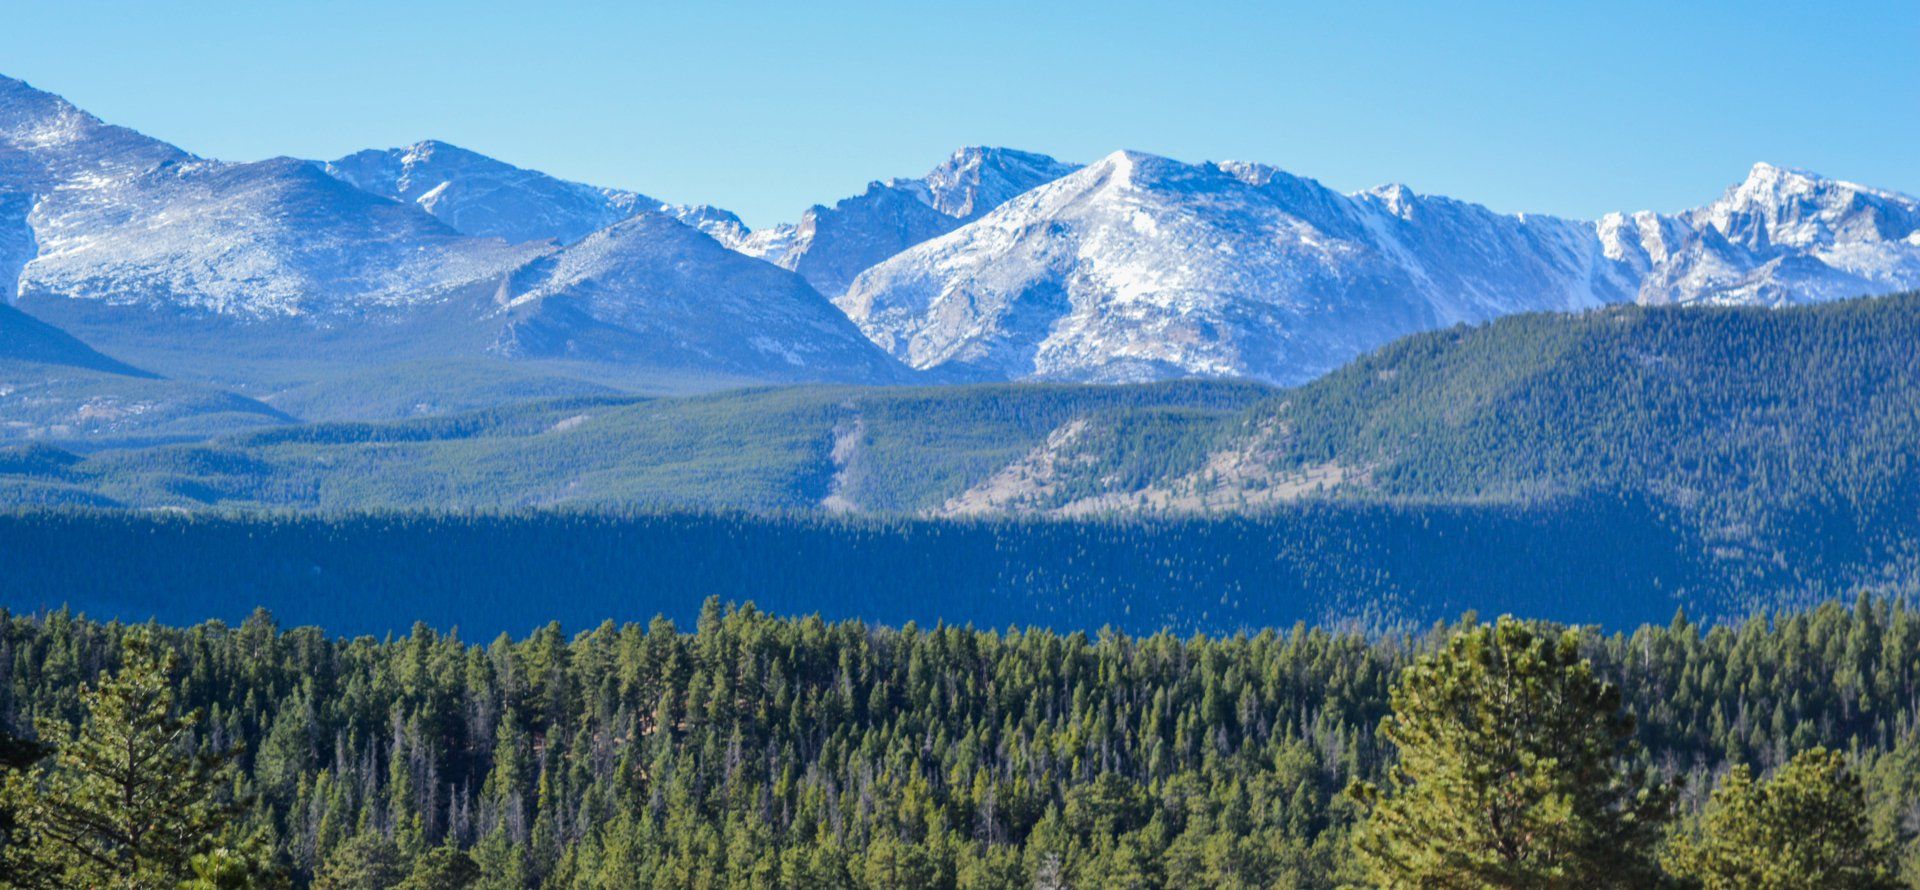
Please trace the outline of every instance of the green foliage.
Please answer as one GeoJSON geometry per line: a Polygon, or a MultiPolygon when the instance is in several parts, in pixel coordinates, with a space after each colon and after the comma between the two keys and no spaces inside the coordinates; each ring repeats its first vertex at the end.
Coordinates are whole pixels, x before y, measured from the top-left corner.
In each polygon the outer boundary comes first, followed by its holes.
{"type": "MultiPolygon", "coordinates": [[[[1775,310],[1620,306],[1579,314],[1532,314],[1403,338],[1301,387],[1281,392],[1249,384],[1180,382],[1128,387],[1001,385],[912,388],[803,387],[742,390],[680,398],[638,399],[530,369],[396,368],[394,381],[352,379],[316,416],[340,415],[349,401],[377,399],[383,416],[429,413],[443,416],[393,422],[323,423],[94,454],[56,476],[0,473],[0,503],[107,502],[133,506],[223,506],[358,509],[638,504],[763,511],[817,508],[837,479],[846,500],[865,511],[910,512],[931,509],[1025,455],[1069,422],[1085,421],[1086,433],[1058,465],[1063,478],[1036,506],[1149,485],[1220,485],[1228,508],[1302,468],[1336,463],[1355,475],[1324,497],[1522,504],[1599,492],[1659,499],[1719,548],[1762,562],[1803,538],[1816,557],[1882,555],[1911,537],[1886,538],[1871,521],[1912,507],[1920,392],[1909,345],[1920,335],[1920,293],[1775,310]],[[1210,455],[1245,447],[1255,473],[1195,481],[1210,455]],[[447,401],[419,391],[418,380],[450,376],[489,396],[447,401]],[[1823,531],[1818,515],[1836,511],[1860,520],[1844,534],[1823,531]],[[480,383],[508,373],[514,383],[480,383]]],[[[155,440],[188,438],[184,427],[155,431],[155,440]]],[[[276,404],[305,405],[298,392],[276,404]]]]}
{"type": "MultiPolygon", "coordinates": [[[[1225,382],[1116,386],[767,387],[669,399],[576,394],[401,421],[306,424],[144,448],[0,451],[0,504],[321,510],[325,518],[215,517],[20,520],[64,527],[78,561],[15,559],[0,572],[0,592],[22,607],[74,605],[188,622],[210,614],[238,615],[267,596],[280,612],[350,632],[398,629],[298,605],[358,598],[378,606],[421,589],[427,603],[486,601],[584,601],[569,623],[687,611],[694,588],[785,610],[880,618],[1216,631],[1308,621],[1425,622],[1469,607],[1621,627],[1666,616],[1675,605],[1715,621],[1867,591],[1904,597],[1920,591],[1920,383],[1911,351],[1920,334],[1920,293],[1777,310],[1615,307],[1578,314],[1528,315],[1406,338],[1292,391],[1225,382]],[[1141,488],[1248,517],[1071,523],[942,524],[919,518],[1039,450],[1056,476],[1022,502],[1028,507],[1138,510],[1141,488]],[[123,592],[120,546],[156,548],[160,576],[123,592]],[[909,613],[898,595],[844,580],[893,576],[944,607],[909,613]],[[472,515],[554,505],[619,512],[599,518],[472,515]],[[817,517],[823,503],[881,516],[862,525],[817,517]],[[397,531],[415,539],[404,549],[344,538],[397,531]],[[338,515],[369,508],[450,511],[448,516],[338,515]],[[1085,430],[1056,454],[1050,440],[1070,424],[1085,430]],[[76,565],[102,567],[82,584],[60,576],[76,565]],[[463,537],[485,538],[479,550],[434,545],[463,537]]],[[[0,529],[0,560],[42,547],[38,532],[0,529]]],[[[501,393],[569,394],[545,369],[501,393]]],[[[413,404],[419,392],[367,384],[388,404],[413,404]]],[[[467,613],[422,612],[435,623],[480,628],[467,613]]],[[[484,628],[519,631],[547,615],[484,628]]],[[[453,411],[456,403],[427,400],[421,412],[453,411]]],[[[477,382],[507,369],[467,368],[477,382]]]]}
{"type": "Polygon", "coordinates": [[[15,796],[7,790],[15,774],[29,769],[49,752],[45,745],[15,735],[0,727],[0,886],[34,890],[57,887],[58,872],[53,864],[37,861],[29,849],[18,846],[27,839],[20,830],[15,811],[17,803],[15,796]]]}
{"type": "Polygon", "coordinates": [[[312,886],[316,890],[387,890],[396,886],[408,874],[402,862],[402,852],[392,839],[378,832],[363,831],[340,843],[315,875],[312,886]]]}
{"type": "Polygon", "coordinates": [[[1671,807],[1671,795],[1630,765],[1638,753],[1632,718],[1622,713],[1620,690],[1596,677],[1574,630],[1555,635],[1503,616],[1496,624],[1462,631],[1442,651],[1419,659],[1405,670],[1391,692],[1392,715],[1383,722],[1380,733],[1399,755],[1383,786],[1357,782],[1352,792],[1368,812],[1354,835],[1354,850],[1374,887],[1592,888],[1649,886],[1656,881],[1651,851],[1671,807]]]}
{"type": "Polygon", "coordinates": [[[72,887],[129,888],[170,887],[196,876],[195,860],[200,857],[200,870],[229,871],[225,863],[208,861],[203,854],[225,857],[211,848],[234,811],[220,800],[226,758],[210,754],[196,756],[187,749],[203,715],[197,712],[175,713],[171,678],[177,659],[172,651],[158,648],[145,633],[124,636],[121,671],[79,694],[86,719],[76,730],[54,719],[39,722],[39,734],[57,749],[53,764],[8,777],[5,793],[18,819],[17,843],[6,847],[9,864],[26,859],[34,869],[48,869],[59,884],[72,887]]]}
{"type": "MultiPolygon", "coordinates": [[[[195,750],[242,749],[232,784],[252,802],[233,830],[197,853],[246,835],[266,838],[299,885],[539,887],[744,886],[849,887],[925,878],[933,887],[1132,886],[1334,886],[1350,866],[1355,810],[1339,791],[1355,780],[1389,787],[1395,749],[1378,738],[1394,678],[1453,631],[1371,638],[1307,627],[1225,637],[997,631],[780,618],[714,603],[689,633],[664,620],[564,635],[556,626],[478,646],[422,627],[399,637],[340,639],[256,616],[238,626],[138,629],[181,660],[169,687],[182,707],[200,712],[195,750]]],[[[1579,635],[1594,681],[1615,684],[1644,753],[1630,763],[1700,787],[1733,762],[1773,768],[1814,745],[1858,752],[1872,836],[1915,852],[1904,816],[1920,799],[1909,768],[1920,756],[1910,705],[1920,691],[1920,612],[1887,600],[1705,628],[1683,620],[1613,636],[1579,635]]],[[[0,725],[82,724],[82,688],[114,670],[128,628],[56,614],[0,618],[0,725]]],[[[1539,629],[1538,639],[1558,653],[1560,634],[1539,629]]]]}
{"type": "Polygon", "coordinates": [[[398,890],[464,890],[474,885],[481,878],[479,866],[467,852],[456,847],[442,845],[429,850],[418,857],[409,875],[397,885],[398,890]]]}
{"type": "Polygon", "coordinates": [[[262,834],[256,834],[236,846],[221,846],[193,856],[188,862],[193,876],[180,884],[180,890],[277,890],[291,886],[287,874],[278,865],[269,843],[262,834]]]}
{"type": "MultiPolygon", "coordinates": [[[[0,355],[0,431],[0,442],[52,440],[133,447],[210,438],[246,430],[294,423],[297,419],[261,402],[192,381],[124,375],[97,368],[18,361],[0,355]]],[[[18,503],[10,494],[5,500],[18,503]]]]}
{"type": "Polygon", "coordinates": [[[1801,752],[1769,780],[1756,783],[1745,764],[1734,766],[1715,790],[1694,831],[1681,833],[1662,855],[1668,870],[1705,890],[1798,890],[1805,887],[1832,890],[1892,890],[1901,886],[1893,850],[1872,836],[1865,789],[1842,752],[1816,748],[1801,752]]]}

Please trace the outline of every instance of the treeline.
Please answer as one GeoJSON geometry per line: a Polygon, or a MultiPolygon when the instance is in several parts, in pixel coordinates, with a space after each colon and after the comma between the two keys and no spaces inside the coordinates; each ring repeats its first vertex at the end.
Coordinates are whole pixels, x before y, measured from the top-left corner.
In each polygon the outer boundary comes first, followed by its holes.
{"type": "MultiPolygon", "coordinates": [[[[67,615],[0,618],[0,715],[11,734],[46,737],[100,719],[82,686],[124,668],[129,634],[174,657],[162,672],[177,711],[200,711],[186,748],[232,761],[226,798],[243,803],[228,842],[302,885],[333,887],[731,887],[1334,886],[1381,864],[1354,851],[1406,842],[1361,818],[1406,793],[1388,769],[1431,769],[1406,754],[1420,739],[1404,695],[1394,695],[1394,743],[1378,736],[1394,689],[1458,690],[1406,668],[1486,631],[1463,625],[1374,639],[1306,627],[1229,637],[1016,632],[783,619],[707,601],[690,633],[663,619],[566,636],[556,627],[479,646],[423,628],[401,639],[334,639],[313,628],[281,630],[268,615],[181,630],[102,624],[67,615]],[[1361,823],[1375,840],[1353,842],[1361,823]]],[[[1718,776],[1740,764],[1764,776],[1818,745],[1840,758],[1808,763],[1791,781],[1841,768],[1860,778],[1860,844],[1919,867],[1912,814],[1920,807],[1920,612],[1894,602],[1865,600],[1706,629],[1683,618],[1618,634],[1577,633],[1547,666],[1576,680],[1588,673],[1618,691],[1566,697],[1627,719],[1617,752],[1604,722],[1592,756],[1679,789],[1676,830],[1697,830],[1685,861],[1711,872],[1715,825],[1739,822],[1722,807],[1693,822],[1718,776]]],[[[1499,662],[1472,656],[1449,669],[1471,692],[1499,662]]]]}
{"type": "Polygon", "coordinates": [[[519,634],[556,619],[570,629],[661,614],[691,622],[704,595],[759,603],[771,612],[878,621],[1097,629],[1227,632],[1303,621],[1380,628],[1453,616],[1470,607],[1621,627],[1668,617],[1679,605],[1704,618],[1745,615],[1751,601],[1776,602],[1797,594],[1789,576],[1750,573],[1742,563],[1715,559],[1644,504],[1629,499],[1591,499],[1531,507],[1311,503],[1261,517],[978,521],[693,513],[578,513],[303,515],[190,515],[89,511],[0,514],[0,600],[22,610],[70,605],[98,616],[186,624],[214,616],[237,622],[260,604],[293,623],[321,625],[345,634],[404,632],[414,619],[488,638],[503,631],[519,634]]]}

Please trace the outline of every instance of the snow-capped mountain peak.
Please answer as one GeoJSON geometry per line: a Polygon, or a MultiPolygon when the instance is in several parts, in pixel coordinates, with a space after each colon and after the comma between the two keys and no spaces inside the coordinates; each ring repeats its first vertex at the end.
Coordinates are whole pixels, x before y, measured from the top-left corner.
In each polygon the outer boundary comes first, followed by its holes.
{"type": "Polygon", "coordinates": [[[561,180],[536,171],[524,169],[438,140],[427,140],[407,146],[383,150],[365,150],[324,164],[326,172],[363,190],[398,201],[413,203],[463,233],[515,242],[548,241],[570,243],[631,215],[642,207],[660,207],[660,202],[636,193],[561,180]]]}
{"type": "Polygon", "coordinates": [[[817,205],[806,211],[797,225],[776,226],[741,241],[737,249],[799,273],[824,295],[837,296],[862,271],[914,245],[939,236],[981,216],[1011,198],[1076,168],[1043,155],[1001,148],[962,148],[921,178],[874,181],[861,194],[827,206],[817,205]]]}
{"type": "Polygon", "coordinates": [[[244,165],[207,159],[93,117],[57,96],[0,77],[0,273],[21,305],[109,351],[156,340],[139,325],[272,320],[347,332],[372,322],[420,323],[433,335],[399,341],[474,344],[474,330],[442,340],[433,325],[474,326],[504,353],[643,362],[649,353],[744,374],[890,375],[893,364],[849,337],[848,318],[899,361],[984,377],[1137,380],[1194,374],[1301,381],[1400,334],[1522,311],[1579,309],[1618,301],[1782,304],[1920,287],[1920,202],[1906,195],[1771,164],[1759,164],[1712,202],[1682,213],[1610,214],[1594,222],[1509,213],[1395,184],[1347,194],[1271,165],[1235,161],[1188,163],[1140,151],[1116,151],[1083,168],[1012,148],[963,147],[921,177],[877,180],[859,195],[808,210],[798,223],[751,232],[734,214],[556,178],[435,139],[319,163],[282,158],[244,165]]]}
{"type": "Polygon", "coordinates": [[[924,189],[924,200],[935,209],[955,219],[972,220],[1041,183],[1053,180],[1072,172],[1077,167],[1044,155],[998,147],[967,147],[959,150],[918,181],[924,189]]]}
{"type": "Polygon", "coordinates": [[[0,75],[0,191],[24,191],[47,188],[75,176],[122,176],[141,172],[165,163],[195,160],[194,156],[173,146],[123,127],[107,124],[59,96],[36,89],[23,81],[0,75]]]}
{"type": "MultiPolygon", "coordinates": [[[[1920,201],[1905,195],[1768,163],[1757,163],[1746,178],[1703,207],[1671,216],[1643,213],[1633,215],[1639,250],[1625,237],[1609,248],[1641,253],[1653,260],[1637,298],[1646,303],[1704,303],[1778,305],[1884,292],[1920,285],[1920,201]]],[[[1611,217],[1602,220],[1602,235],[1625,228],[1610,225],[1611,217]]]]}
{"type": "Polygon", "coordinates": [[[730,251],[696,228],[745,234],[737,217],[711,207],[666,207],[639,194],[567,182],[440,141],[358,153],[327,164],[284,157],[246,164],[204,160],[128,130],[108,126],[60,99],[13,81],[0,81],[0,273],[17,279],[20,306],[96,345],[160,353],[158,371],[203,373],[222,358],[195,350],[210,341],[254,358],[245,375],[283,360],[299,367],[333,358],[324,342],[355,356],[472,360],[490,344],[510,355],[555,356],[665,370],[678,375],[735,375],[748,379],[895,380],[900,368],[797,276],[730,251]]]}
{"type": "Polygon", "coordinates": [[[1396,229],[1393,217],[1308,180],[1249,163],[1189,164],[1142,152],[1121,151],[1013,199],[974,223],[908,251],[862,275],[838,303],[872,338],[915,367],[957,366],[983,375],[1120,381],[1194,375],[1299,379],[1330,367],[1384,334],[1431,326],[1480,304],[1505,305],[1511,296],[1488,277],[1469,281],[1453,265],[1421,258],[1434,236],[1396,229]],[[1423,292],[1465,283],[1468,294],[1423,300],[1423,292]]]}
{"type": "Polygon", "coordinates": [[[507,355],[582,358],[637,364],[700,368],[708,372],[776,379],[893,381],[900,367],[878,350],[826,300],[793,273],[741,255],[661,212],[645,211],[599,231],[517,273],[502,296],[509,320],[494,348],[507,355]]]}
{"type": "Polygon", "coordinates": [[[383,150],[365,150],[322,165],[328,173],[363,190],[398,201],[412,203],[465,234],[521,242],[548,241],[569,245],[594,232],[646,210],[658,211],[706,233],[732,248],[749,234],[737,216],[709,205],[672,205],[636,192],[563,180],[538,171],[522,168],[449,143],[430,139],[406,146],[383,150]]]}
{"type": "Polygon", "coordinates": [[[1920,214],[1920,203],[1904,195],[1762,162],[1755,165],[1747,178],[1697,215],[1731,241],[1756,249],[1771,247],[1805,247],[1836,238],[1852,240],[1899,240],[1914,229],[1920,214]]]}

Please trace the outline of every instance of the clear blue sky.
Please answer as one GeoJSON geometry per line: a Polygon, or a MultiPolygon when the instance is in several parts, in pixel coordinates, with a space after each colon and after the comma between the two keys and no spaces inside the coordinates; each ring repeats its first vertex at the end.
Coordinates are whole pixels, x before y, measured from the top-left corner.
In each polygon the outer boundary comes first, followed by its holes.
{"type": "Polygon", "coordinates": [[[452,3],[269,2],[115,3],[62,0],[11,4],[0,15],[0,72],[64,95],[93,112],[211,157],[245,160],[283,154],[321,158],[437,137],[555,175],[734,209],[755,226],[794,218],[803,207],[856,192],[870,179],[922,173],[958,145],[999,143],[1083,161],[1126,147],[1187,159],[1266,161],[1348,191],[1391,181],[1496,207],[1590,217],[1611,209],[1677,209],[1707,201],[1761,159],[1920,194],[1920,0],[1830,3],[1367,3],[896,2],[452,3]]]}

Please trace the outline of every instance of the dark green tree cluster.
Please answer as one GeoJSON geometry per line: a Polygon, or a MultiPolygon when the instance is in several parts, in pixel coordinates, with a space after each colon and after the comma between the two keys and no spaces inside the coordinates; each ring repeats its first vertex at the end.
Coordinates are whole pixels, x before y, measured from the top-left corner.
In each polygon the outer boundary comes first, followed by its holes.
{"type": "Polygon", "coordinates": [[[1436,653],[1420,657],[1404,671],[1391,692],[1393,711],[1381,731],[1397,755],[1382,786],[1360,781],[1349,790],[1366,811],[1352,834],[1356,874],[1365,886],[1388,888],[1673,888],[1792,890],[1879,890],[1901,887],[1893,845],[1874,831],[1865,790],[1845,754],[1823,748],[1804,750],[1767,783],[1756,785],[1744,763],[1732,767],[1702,811],[1678,831],[1670,831],[1679,783],[1650,774],[1616,686],[1598,678],[1575,630],[1553,634],[1503,616],[1495,625],[1465,628],[1436,653]]]}
{"type": "Polygon", "coordinates": [[[1582,653],[1577,631],[1553,635],[1505,617],[1493,626],[1469,629],[1455,636],[1441,653],[1422,658],[1405,671],[1391,693],[1392,712],[1381,732],[1398,753],[1383,787],[1362,783],[1354,791],[1370,812],[1353,840],[1363,867],[1383,887],[1468,886],[1562,888],[1651,887],[1659,882],[1652,855],[1671,805],[1670,790],[1631,764],[1638,752],[1632,719],[1622,712],[1619,689],[1599,679],[1582,653]]]}
{"type": "Polygon", "coordinates": [[[199,881],[210,887],[269,886],[273,877],[263,860],[221,845],[241,803],[230,795],[229,751],[200,750],[190,742],[204,714],[176,711],[171,677],[178,658],[141,633],[124,638],[122,664],[117,674],[79,692],[85,720],[78,727],[43,717],[37,725],[44,746],[56,752],[40,763],[8,775],[0,793],[11,827],[0,853],[0,872],[8,884],[21,887],[168,888],[199,881]]]}
{"type": "Polygon", "coordinates": [[[1720,592],[1747,583],[1745,570],[1697,549],[1640,500],[1600,499],[1542,508],[1311,503],[1262,517],[1169,517],[1077,521],[761,516],[741,514],[521,512],[501,514],[395,513],[328,516],[55,511],[0,513],[0,601],[25,609],[62,607],[185,624],[213,614],[238,620],[261,604],[288,621],[348,634],[405,632],[416,619],[489,638],[557,620],[570,627],[667,615],[685,624],[697,616],[696,589],[775,611],[887,623],[955,624],[1220,633],[1246,627],[1287,627],[1300,620],[1329,626],[1420,627],[1477,608],[1548,618],[1579,617],[1621,628],[1668,618],[1678,602],[1704,617],[1731,615],[1720,592]]]}
{"type": "MultiPolygon", "coordinates": [[[[1705,630],[1685,621],[1609,637],[1509,622],[1374,639],[1310,628],[1223,637],[930,629],[787,619],[709,601],[691,633],[662,620],[565,636],[556,626],[478,646],[420,627],[404,638],[336,640],[312,628],[282,630],[267,616],[182,630],[95,623],[64,614],[0,619],[0,717],[59,749],[11,782],[69,800],[100,768],[75,760],[120,719],[101,694],[141,688],[133,725],[153,727],[181,788],[225,820],[169,845],[165,874],[198,887],[242,886],[281,874],[298,886],[393,888],[1272,886],[1589,886],[1596,849],[1646,851],[1603,875],[1618,882],[1656,864],[1709,885],[1724,838],[1769,837],[1770,825],[1835,806],[1785,791],[1748,805],[1736,778],[1709,799],[1714,777],[1741,763],[1772,775],[1765,788],[1835,787],[1857,816],[1801,860],[1827,864],[1829,849],[1868,849],[1859,872],[1879,881],[1913,848],[1905,816],[1920,798],[1913,703],[1920,688],[1920,612],[1881,600],[1705,630]],[[1829,774],[1794,779],[1792,756],[1815,747],[1844,752],[1849,785],[1829,774]],[[1459,866],[1478,877],[1435,885],[1420,876],[1459,866]],[[1763,814],[1754,829],[1719,814],[1731,808],[1763,814]],[[1677,818],[1669,853],[1655,852],[1669,814],[1677,818]],[[1434,817],[1433,808],[1478,814],[1468,823],[1434,817]]],[[[36,851],[39,812],[8,837],[8,851],[36,851]]]]}
{"type": "Polygon", "coordinates": [[[1770,780],[1756,783],[1746,765],[1735,765],[1715,790],[1696,827],[1681,833],[1666,850],[1662,860],[1673,874],[1704,890],[1788,890],[1817,887],[1833,890],[1888,890],[1901,887],[1894,855],[1885,837],[1876,837],[1871,826],[1864,787],[1843,753],[1816,748],[1798,754],[1770,780]]]}

